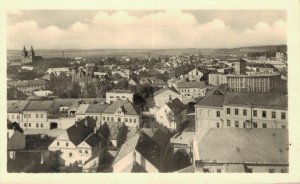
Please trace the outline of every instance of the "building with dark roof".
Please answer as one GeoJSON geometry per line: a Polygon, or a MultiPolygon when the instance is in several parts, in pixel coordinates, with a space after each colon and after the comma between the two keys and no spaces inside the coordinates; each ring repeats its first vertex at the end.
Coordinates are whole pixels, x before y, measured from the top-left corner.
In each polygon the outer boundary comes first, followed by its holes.
{"type": "Polygon", "coordinates": [[[125,126],[134,127],[140,127],[141,123],[140,111],[135,105],[130,102],[126,100],[116,100],[105,109],[102,116],[102,122],[123,122],[127,125],[125,126]]]}
{"type": "Polygon", "coordinates": [[[93,118],[89,117],[85,117],[83,120],[77,121],[70,127],[59,136],[49,145],[48,150],[55,152],[64,160],[66,166],[77,162],[80,166],[84,165],[86,161],[87,161],[95,155],[98,155],[101,150],[104,149],[105,144],[104,139],[100,136],[99,132],[96,127],[96,122],[93,118]]]}
{"type": "Polygon", "coordinates": [[[19,123],[19,124],[23,122],[23,111],[28,104],[29,102],[29,100],[8,100],[7,103],[7,119],[13,122],[19,123]]]}
{"type": "Polygon", "coordinates": [[[173,99],[177,98],[182,101],[182,97],[180,93],[174,88],[165,87],[155,92],[154,95],[155,106],[160,108],[161,107],[165,105],[165,104],[173,99]]]}
{"type": "Polygon", "coordinates": [[[288,131],[283,129],[224,129],[210,128],[204,135],[196,134],[193,142],[194,152],[193,154],[194,158],[194,164],[196,168],[196,172],[252,172],[268,172],[272,173],[279,172],[283,173],[288,172],[289,161],[288,156],[289,143],[288,138],[288,131]]]}
{"type": "Polygon", "coordinates": [[[112,149],[119,147],[123,144],[126,139],[127,132],[127,128],[124,122],[104,122],[99,129],[99,132],[101,135],[107,142],[108,147],[112,149]]]}
{"type": "Polygon", "coordinates": [[[209,128],[213,127],[218,128],[246,128],[250,125],[250,128],[288,128],[288,115],[287,105],[288,99],[286,94],[272,93],[250,93],[223,91],[215,87],[201,100],[195,106],[195,126],[196,131],[201,128],[209,128]]]}

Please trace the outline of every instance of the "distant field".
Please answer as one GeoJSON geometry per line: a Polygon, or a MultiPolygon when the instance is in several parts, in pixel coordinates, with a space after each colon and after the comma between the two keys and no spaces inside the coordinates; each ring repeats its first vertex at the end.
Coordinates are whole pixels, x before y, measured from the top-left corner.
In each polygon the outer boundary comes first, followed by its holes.
{"type": "MultiPolygon", "coordinates": [[[[195,48],[177,49],[107,49],[85,50],[64,50],[64,56],[73,58],[79,56],[86,56],[86,52],[89,57],[97,57],[118,56],[148,56],[171,55],[175,55],[190,54],[188,55],[203,53],[201,54],[207,55],[222,56],[234,53],[239,54],[250,52],[259,52],[272,51],[276,51],[277,46],[257,46],[253,47],[243,47],[239,48],[219,49],[199,49],[195,48]]],[[[36,50],[36,55],[41,56],[44,58],[62,57],[62,50],[36,50]]],[[[22,51],[20,50],[8,50],[7,52],[8,60],[16,60],[20,59],[22,51]]],[[[283,50],[287,50],[286,45],[282,45],[279,47],[283,50]]]]}

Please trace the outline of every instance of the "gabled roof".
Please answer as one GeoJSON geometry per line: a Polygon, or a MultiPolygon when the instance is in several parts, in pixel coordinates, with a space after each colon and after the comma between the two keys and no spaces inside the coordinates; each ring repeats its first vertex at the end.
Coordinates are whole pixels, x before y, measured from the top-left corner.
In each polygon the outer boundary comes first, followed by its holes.
{"type": "Polygon", "coordinates": [[[124,130],[125,126],[124,122],[105,122],[100,128],[100,132],[105,139],[112,140],[117,140],[119,135],[120,135],[121,131],[124,130]]]}
{"type": "Polygon", "coordinates": [[[237,163],[249,163],[272,164],[288,164],[288,149],[289,145],[288,138],[288,131],[285,129],[238,129],[230,128],[226,129],[210,128],[204,136],[199,142],[199,153],[200,159],[206,162],[214,162],[237,163]]]}
{"type": "Polygon", "coordinates": [[[159,95],[166,91],[168,91],[168,90],[178,94],[179,96],[180,94],[176,89],[172,87],[173,88],[168,87],[164,87],[166,88],[163,88],[155,92],[154,95],[155,96],[159,95]]]}
{"type": "Polygon", "coordinates": [[[126,100],[122,100],[118,99],[119,100],[116,100],[111,104],[104,110],[104,113],[114,114],[119,107],[123,108],[124,112],[124,114],[129,115],[139,115],[139,112],[135,106],[130,102],[126,100]]]}
{"type": "Polygon", "coordinates": [[[93,132],[96,125],[96,121],[92,118],[88,116],[81,120],[77,122],[72,126],[70,127],[66,130],[68,135],[71,142],[76,146],[79,144],[93,132]]]}
{"type": "Polygon", "coordinates": [[[39,100],[37,101],[33,100],[29,102],[27,106],[26,106],[24,110],[27,111],[47,111],[54,107],[54,102],[52,101],[43,101],[39,100]]]}
{"type": "Polygon", "coordinates": [[[171,110],[174,114],[178,114],[182,112],[182,111],[186,109],[186,106],[177,98],[174,99],[170,102],[166,103],[166,104],[171,110]]]}
{"type": "Polygon", "coordinates": [[[94,147],[99,144],[100,140],[100,137],[99,137],[93,132],[83,141],[86,142],[89,146],[94,147]]]}
{"type": "Polygon", "coordinates": [[[233,105],[240,105],[251,106],[249,103],[238,94],[235,94],[234,96],[228,99],[224,102],[224,105],[228,104],[233,105]]]}
{"type": "Polygon", "coordinates": [[[28,104],[29,102],[29,100],[8,100],[7,103],[7,113],[19,113],[23,111],[28,104]]]}
{"type": "Polygon", "coordinates": [[[80,104],[76,112],[76,114],[85,114],[87,110],[90,105],[91,104],[80,104]]]}
{"type": "Polygon", "coordinates": [[[90,104],[86,110],[86,113],[103,113],[104,111],[109,105],[105,104],[90,104]]]}

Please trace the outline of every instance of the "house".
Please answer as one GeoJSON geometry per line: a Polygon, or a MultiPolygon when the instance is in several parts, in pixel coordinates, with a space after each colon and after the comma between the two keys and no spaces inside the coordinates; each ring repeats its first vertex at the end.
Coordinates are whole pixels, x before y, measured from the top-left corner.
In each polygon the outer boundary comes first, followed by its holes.
{"type": "Polygon", "coordinates": [[[110,105],[104,104],[80,104],[78,108],[75,113],[75,117],[76,121],[78,121],[88,116],[91,117],[96,120],[97,124],[97,127],[101,127],[99,126],[103,123],[102,118],[102,116],[104,112],[104,110],[110,105]]]}
{"type": "Polygon", "coordinates": [[[182,97],[180,93],[175,89],[173,88],[165,87],[154,93],[154,99],[156,108],[157,107],[161,107],[165,105],[165,104],[173,99],[177,98],[182,101],[182,97]]]}
{"type": "Polygon", "coordinates": [[[90,83],[94,77],[94,71],[93,67],[88,67],[82,68],[84,67],[80,67],[78,68],[73,68],[71,72],[72,83],[73,82],[83,82],[90,83]]]}
{"type": "Polygon", "coordinates": [[[121,146],[124,142],[126,140],[127,128],[124,122],[104,122],[100,127],[99,131],[100,133],[107,142],[107,146],[111,148],[116,148],[121,146]]]}
{"type": "Polygon", "coordinates": [[[288,138],[288,131],[283,129],[226,129],[210,128],[203,136],[200,132],[195,134],[193,142],[193,158],[196,172],[223,173],[259,173],[263,172],[276,173],[284,173],[288,172],[289,163],[288,154],[289,143],[288,138]]]}
{"type": "Polygon", "coordinates": [[[123,144],[118,152],[112,165],[113,169],[113,172],[123,172],[127,173],[136,172],[144,172],[155,173],[159,172],[160,166],[160,153],[159,146],[150,138],[144,133],[140,132],[128,140],[123,144]]]}
{"type": "Polygon", "coordinates": [[[129,90],[115,90],[117,89],[106,92],[106,103],[110,104],[110,103],[114,102],[114,101],[119,99],[122,100],[127,100],[131,102],[132,104],[133,102],[133,97],[134,93],[129,90]]]}
{"type": "Polygon", "coordinates": [[[162,125],[172,130],[175,130],[184,122],[186,114],[186,106],[177,98],[175,99],[174,99],[170,102],[167,103],[158,110],[155,114],[156,121],[162,125]]]}
{"type": "Polygon", "coordinates": [[[18,123],[14,122],[8,122],[7,125],[7,145],[7,150],[10,151],[20,150],[25,149],[25,136],[22,129],[19,125],[18,123]]]}
{"type": "Polygon", "coordinates": [[[51,74],[52,73],[56,73],[57,75],[61,75],[59,74],[63,73],[69,74],[70,71],[69,68],[65,67],[60,67],[62,68],[49,68],[47,71],[47,73],[51,74]]]}
{"type": "Polygon", "coordinates": [[[34,95],[43,97],[52,96],[53,94],[53,92],[49,90],[38,90],[40,91],[36,91],[32,92],[34,93],[34,95]]]}
{"type": "Polygon", "coordinates": [[[219,87],[215,87],[200,101],[195,106],[195,126],[196,131],[201,128],[232,128],[230,127],[239,128],[246,128],[249,126],[253,128],[288,128],[287,96],[286,94],[272,93],[255,93],[255,95],[252,93],[232,92],[223,90],[219,87]]]}
{"type": "Polygon", "coordinates": [[[192,70],[187,73],[187,78],[188,76],[189,81],[200,81],[200,79],[204,76],[204,72],[201,70],[197,68],[196,68],[192,70]]]}
{"type": "Polygon", "coordinates": [[[22,127],[23,119],[23,111],[28,104],[29,102],[29,100],[8,100],[7,103],[7,119],[12,122],[16,122],[17,123],[22,127]]]}
{"type": "Polygon", "coordinates": [[[140,111],[130,102],[126,100],[116,100],[105,109],[102,116],[102,121],[105,122],[124,122],[126,126],[131,127],[135,127],[139,128],[140,127],[142,122],[141,123],[140,111]]]}
{"type": "Polygon", "coordinates": [[[187,104],[189,102],[195,101],[195,99],[200,97],[204,97],[207,91],[208,87],[206,87],[204,82],[202,81],[193,81],[189,82],[185,81],[180,81],[175,84],[176,86],[177,91],[182,95],[182,101],[187,104]]]}
{"type": "Polygon", "coordinates": [[[48,86],[48,84],[46,80],[24,80],[22,81],[14,81],[8,82],[8,86],[14,87],[19,90],[23,92],[24,93],[32,93],[37,90],[43,90],[47,88],[48,86]]]}
{"type": "Polygon", "coordinates": [[[60,158],[64,160],[65,165],[70,165],[76,163],[80,166],[82,166],[91,158],[95,156],[93,155],[98,155],[101,150],[104,149],[104,145],[101,137],[100,137],[96,127],[96,121],[90,117],[86,117],[80,121],[76,121],[74,125],[70,127],[66,130],[59,136],[49,145],[48,150],[52,151],[57,153],[60,158]]]}
{"type": "Polygon", "coordinates": [[[167,81],[168,87],[172,88],[173,86],[175,88],[176,85],[175,85],[178,80],[179,82],[180,78],[173,77],[171,78],[167,81]]]}
{"type": "Polygon", "coordinates": [[[31,100],[26,106],[23,110],[22,115],[23,115],[22,120],[23,120],[20,124],[21,127],[26,130],[27,129],[50,129],[57,128],[59,122],[55,121],[52,121],[51,118],[55,117],[55,115],[59,112],[59,108],[55,105],[53,101],[49,101],[31,100]]]}

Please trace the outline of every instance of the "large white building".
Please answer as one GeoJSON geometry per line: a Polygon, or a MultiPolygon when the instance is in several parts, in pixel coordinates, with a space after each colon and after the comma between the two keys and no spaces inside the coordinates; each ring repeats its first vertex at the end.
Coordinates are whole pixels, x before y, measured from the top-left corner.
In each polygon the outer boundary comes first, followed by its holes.
{"type": "Polygon", "coordinates": [[[227,92],[216,87],[210,91],[199,103],[195,105],[195,130],[197,131],[202,128],[246,128],[250,126],[252,128],[287,128],[288,126],[287,95],[283,94],[269,93],[255,93],[255,95],[252,93],[245,93],[227,92]]]}
{"type": "Polygon", "coordinates": [[[182,101],[182,97],[180,93],[173,88],[166,87],[154,93],[154,99],[156,108],[157,107],[161,107],[165,105],[167,103],[177,98],[182,101]]]}
{"type": "Polygon", "coordinates": [[[112,91],[106,92],[106,102],[109,104],[117,100],[127,100],[131,102],[132,104],[133,102],[133,97],[134,93],[129,90],[110,90],[112,91]]]}
{"type": "Polygon", "coordinates": [[[186,105],[186,103],[195,101],[195,99],[200,97],[204,97],[207,91],[208,87],[204,85],[206,84],[205,83],[201,81],[196,81],[188,82],[186,81],[176,82],[176,88],[178,92],[182,95],[182,100],[186,105]]]}

